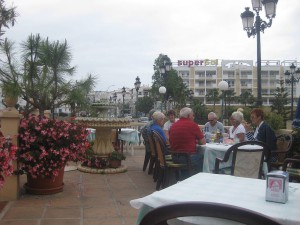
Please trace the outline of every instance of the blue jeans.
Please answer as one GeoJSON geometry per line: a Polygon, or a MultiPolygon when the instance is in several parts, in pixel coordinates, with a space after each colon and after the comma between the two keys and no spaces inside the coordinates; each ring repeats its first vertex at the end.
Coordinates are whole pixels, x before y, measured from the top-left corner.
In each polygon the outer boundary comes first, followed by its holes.
{"type": "MultiPolygon", "coordinates": [[[[201,155],[198,151],[197,153],[191,154],[189,154],[190,162],[192,167],[194,171],[194,173],[197,173],[202,172],[203,168],[203,155],[201,155]]],[[[174,153],[176,154],[173,154],[173,160],[175,163],[188,164],[188,159],[187,154],[177,153],[179,154],[174,153]]],[[[181,178],[184,179],[185,179],[192,175],[189,170],[181,170],[181,178]]]]}

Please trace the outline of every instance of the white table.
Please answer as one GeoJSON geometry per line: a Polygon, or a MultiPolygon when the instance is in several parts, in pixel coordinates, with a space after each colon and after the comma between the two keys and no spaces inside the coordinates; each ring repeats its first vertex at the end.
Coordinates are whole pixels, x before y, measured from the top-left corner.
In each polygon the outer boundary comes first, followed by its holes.
{"type": "MultiPolygon", "coordinates": [[[[197,149],[201,151],[204,156],[203,161],[203,172],[210,173],[214,170],[214,167],[216,158],[224,158],[225,153],[231,145],[226,145],[214,143],[207,143],[206,146],[197,146],[197,149]]],[[[229,159],[227,163],[222,163],[223,168],[231,165],[231,157],[233,156],[230,156],[230,161],[229,159]]]]}
{"type": "Polygon", "coordinates": [[[138,144],[139,142],[139,140],[138,131],[134,129],[128,128],[122,128],[120,132],[119,134],[118,132],[118,139],[124,141],[125,141],[126,151],[130,150],[129,149],[129,146],[131,146],[131,155],[134,155],[134,144],[138,144]]]}
{"type": "MultiPolygon", "coordinates": [[[[244,178],[226,175],[222,175],[206,173],[199,173],[185,180],[167,188],[153,193],[145,197],[133,200],[130,201],[131,206],[140,210],[137,225],[142,218],[151,208],[155,208],[160,206],[177,202],[194,201],[201,201],[228,204],[252,210],[266,215],[278,220],[280,222],[285,225],[300,225],[300,183],[289,183],[289,201],[285,204],[265,201],[266,181],[258,179],[244,178]]],[[[196,224],[200,224],[199,217],[189,217],[185,219],[188,223],[196,224]]]]}
{"type": "MultiPolygon", "coordinates": [[[[200,153],[204,155],[203,158],[203,172],[209,173],[213,173],[216,158],[220,158],[223,159],[226,152],[232,145],[227,145],[216,143],[208,143],[205,145],[197,146],[197,150],[201,152],[200,153]]],[[[262,147],[258,145],[244,145],[239,147],[239,149],[261,149],[262,147]]],[[[229,167],[231,166],[232,157],[232,153],[229,158],[228,162],[224,162],[220,164],[220,168],[229,167]]],[[[268,170],[267,163],[263,162],[263,174],[267,174],[268,170]]]]}

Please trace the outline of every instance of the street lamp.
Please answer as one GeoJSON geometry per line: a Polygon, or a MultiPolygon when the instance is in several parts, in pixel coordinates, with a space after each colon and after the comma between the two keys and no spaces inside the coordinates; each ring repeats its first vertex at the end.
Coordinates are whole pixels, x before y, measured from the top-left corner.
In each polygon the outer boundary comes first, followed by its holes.
{"type": "Polygon", "coordinates": [[[257,106],[262,106],[261,79],[261,53],[260,32],[264,32],[264,30],[272,25],[272,18],[275,18],[276,14],[276,7],[278,0],[252,0],[252,5],[253,9],[256,13],[255,24],[254,21],[254,16],[255,16],[253,12],[249,10],[249,7],[246,7],[245,10],[241,15],[242,20],[243,28],[247,33],[248,37],[255,36],[256,34],[257,38],[257,106]],[[266,16],[269,20],[269,22],[268,23],[264,21],[260,18],[259,11],[263,10],[262,9],[262,5],[264,5],[266,16]]]}
{"type": "MultiPolygon", "coordinates": [[[[117,94],[116,91],[113,95],[113,99],[116,107],[117,94]]],[[[115,116],[117,116],[117,109],[115,109],[115,116]]]]}
{"type": "Polygon", "coordinates": [[[166,88],[163,86],[162,85],[159,89],[159,93],[162,95],[161,108],[161,113],[163,110],[163,105],[164,99],[164,95],[166,92],[166,88]]]}
{"type": "Polygon", "coordinates": [[[226,94],[227,89],[228,91],[229,86],[227,81],[222,80],[222,81],[219,82],[218,87],[221,90],[222,94],[222,105],[221,112],[222,110],[221,117],[222,117],[221,119],[222,123],[224,118],[225,118],[226,113],[225,111],[227,110],[224,110],[224,98],[226,94]]]}
{"type": "Polygon", "coordinates": [[[122,90],[123,102],[123,108],[124,106],[124,99],[126,92],[126,90],[124,86],[123,86],[122,90]]]}
{"type": "Polygon", "coordinates": [[[300,68],[299,67],[296,71],[296,67],[293,62],[290,67],[290,71],[286,70],[284,74],[288,77],[292,76],[291,77],[288,81],[288,83],[291,83],[291,120],[293,120],[294,108],[293,109],[294,103],[294,83],[298,83],[299,81],[300,72],[300,68]],[[296,77],[294,76],[295,74],[296,76],[296,77]]]}
{"type": "Polygon", "coordinates": [[[192,102],[194,97],[194,93],[193,90],[189,90],[189,96],[190,106],[192,106],[192,102]]]}
{"type": "MultiPolygon", "coordinates": [[[[140,87],[141,84],[140,79],[137,75],[136,80],[136,82],[134,83],[136,91],[136,103],[138,99],[138,91],[140,87]]],[[[136,108],[136,119],[138,117],[138,113],[136,108]]]]}

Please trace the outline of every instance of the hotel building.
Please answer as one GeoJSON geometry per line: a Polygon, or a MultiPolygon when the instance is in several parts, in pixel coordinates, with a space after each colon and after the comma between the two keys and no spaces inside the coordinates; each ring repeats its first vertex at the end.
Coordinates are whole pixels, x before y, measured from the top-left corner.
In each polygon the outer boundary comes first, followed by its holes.
{"type": "MultiPolygon", "coordinates": [[[[173,62],[173,69],[177,70],[179,76],[182,77],[183,81],[188,87],[190,89],[194,91],[194,97],[198,98],[205,104],[210,104],[205,97],[208,91],[212,89],[218,89],[218,83],[223,80],[227,81],[229,85],[229,90],[233,90],[236,94],[237,97],[246,90],[251,92],[256,98],[257,94],[257,68],[252,60],[210,60],[206,59],[204,60],[178,60],[177,62],[173,62]]],[[[295,66],[299,66],[296,60],[287,60],[283,61],[275,60],[264,60],[261,64],[261,78],[262,90],[261,88],[263,105],[270,105],[275,92],[276,88],[280,87],[280,80],[284,80],[287,79],[284,74],[285,70],[290,70],[291,63],[295,63],[295,66]]],[[[299,93],[299,85],[294,82],[294,97],[296,103],[297,101],[299,93]]],[[[286,87],[290,97],[291,95],[291,85],[284,83],[284,87],[286,87]]]]}

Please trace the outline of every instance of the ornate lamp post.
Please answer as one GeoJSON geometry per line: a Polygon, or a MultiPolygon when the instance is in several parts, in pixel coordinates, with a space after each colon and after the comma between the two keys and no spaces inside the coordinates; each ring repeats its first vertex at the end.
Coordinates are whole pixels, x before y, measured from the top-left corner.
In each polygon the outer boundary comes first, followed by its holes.
{"type": "Polygon", "coordinates": [[[222,123],[224,118],[225,119],[226,112],[225,111],[227,110],[224,110],[224,98],[229,87],[228,82],[227,82],[223,80],[219,82],[218,87],[220,91],[221,89],[222,95],[222,106],[221,111],[222,111],[221,115],[222,119],[221,117],[222,123]]]}
{"type": "Polygon", "coordinates": [[[284,74],[288,77],[288,83],[291,83],[291,120],[295,119],[294,118],[294,87],[294,83],[298,83],[299,81],[300,72],[300,68],[299,67],[296,71],[296,67],[293,62],[290,67],[290,71],[286,70],[284,74]],[[296,74],[296,78],[295,76],[296,74]]]}
{"type": "Polygon", "coordinates": [[[193,97],[194,99],[194,94],[193,90],[189,90],[189,97],[188,95],[189,99],[191,108],[192,107],[193,97]]]}
{"type": "Polygon", "coordinates": [[[163,105],[164,99],[164,95],[166,92],[166,88],[163,86],[162,85],[159,89],[159,93],[162,95],[161,108],[161,113],[163,110],[163,105]]]}
{"type": "MultiPolygon", "coordinates": [[[[116,106],[117,95],[116,91],[113,95],[113,99],[116,106]]],[[[115,109],[115,116],[117,116],[117,109],[115,109]]]]}
{"type": "Polygon", "coordinates": [[[123,86],[122,90],[123,102],[123,108],[124,106],[124,99],[126,92],[126,90],[124,86],[123,86]]]}
{"type": "MultiPolygon", "coordinates": [[[[136,80],[136,82],[134,83],[136,91],[136,103],[138,99],[138,91],[140,87],[141,84],[140,79],[137,75],[136,80]]],[[[138,117],[138,113],[136,108],[136,119],[138,117]]]]}
{"type": "Polygon", "coordinates": [[[253,9],[256,13],[255,22],[254,21],[254,16],[255,16],[253,12],[249,10],[249,7],[246,7],[244,12],[241,15],[243,25],[243,29],[247,32],[248,37],[255,36],[256,34],[257,40],[257,106],[261,106],[263,101],[262,102],[261,85],[261,53],[260,32],[264,32],[264,30],[272,25],[272,18],[275,18],[276,14],[276,7],[278,0],[252,0],[252,5],[253,9]],[[260,18],[259,11],[263,10],[262,9],[262,5],[264,5],[266,16],[269,20],[269,22],[268,23],[264,21],[260,18]]]}

